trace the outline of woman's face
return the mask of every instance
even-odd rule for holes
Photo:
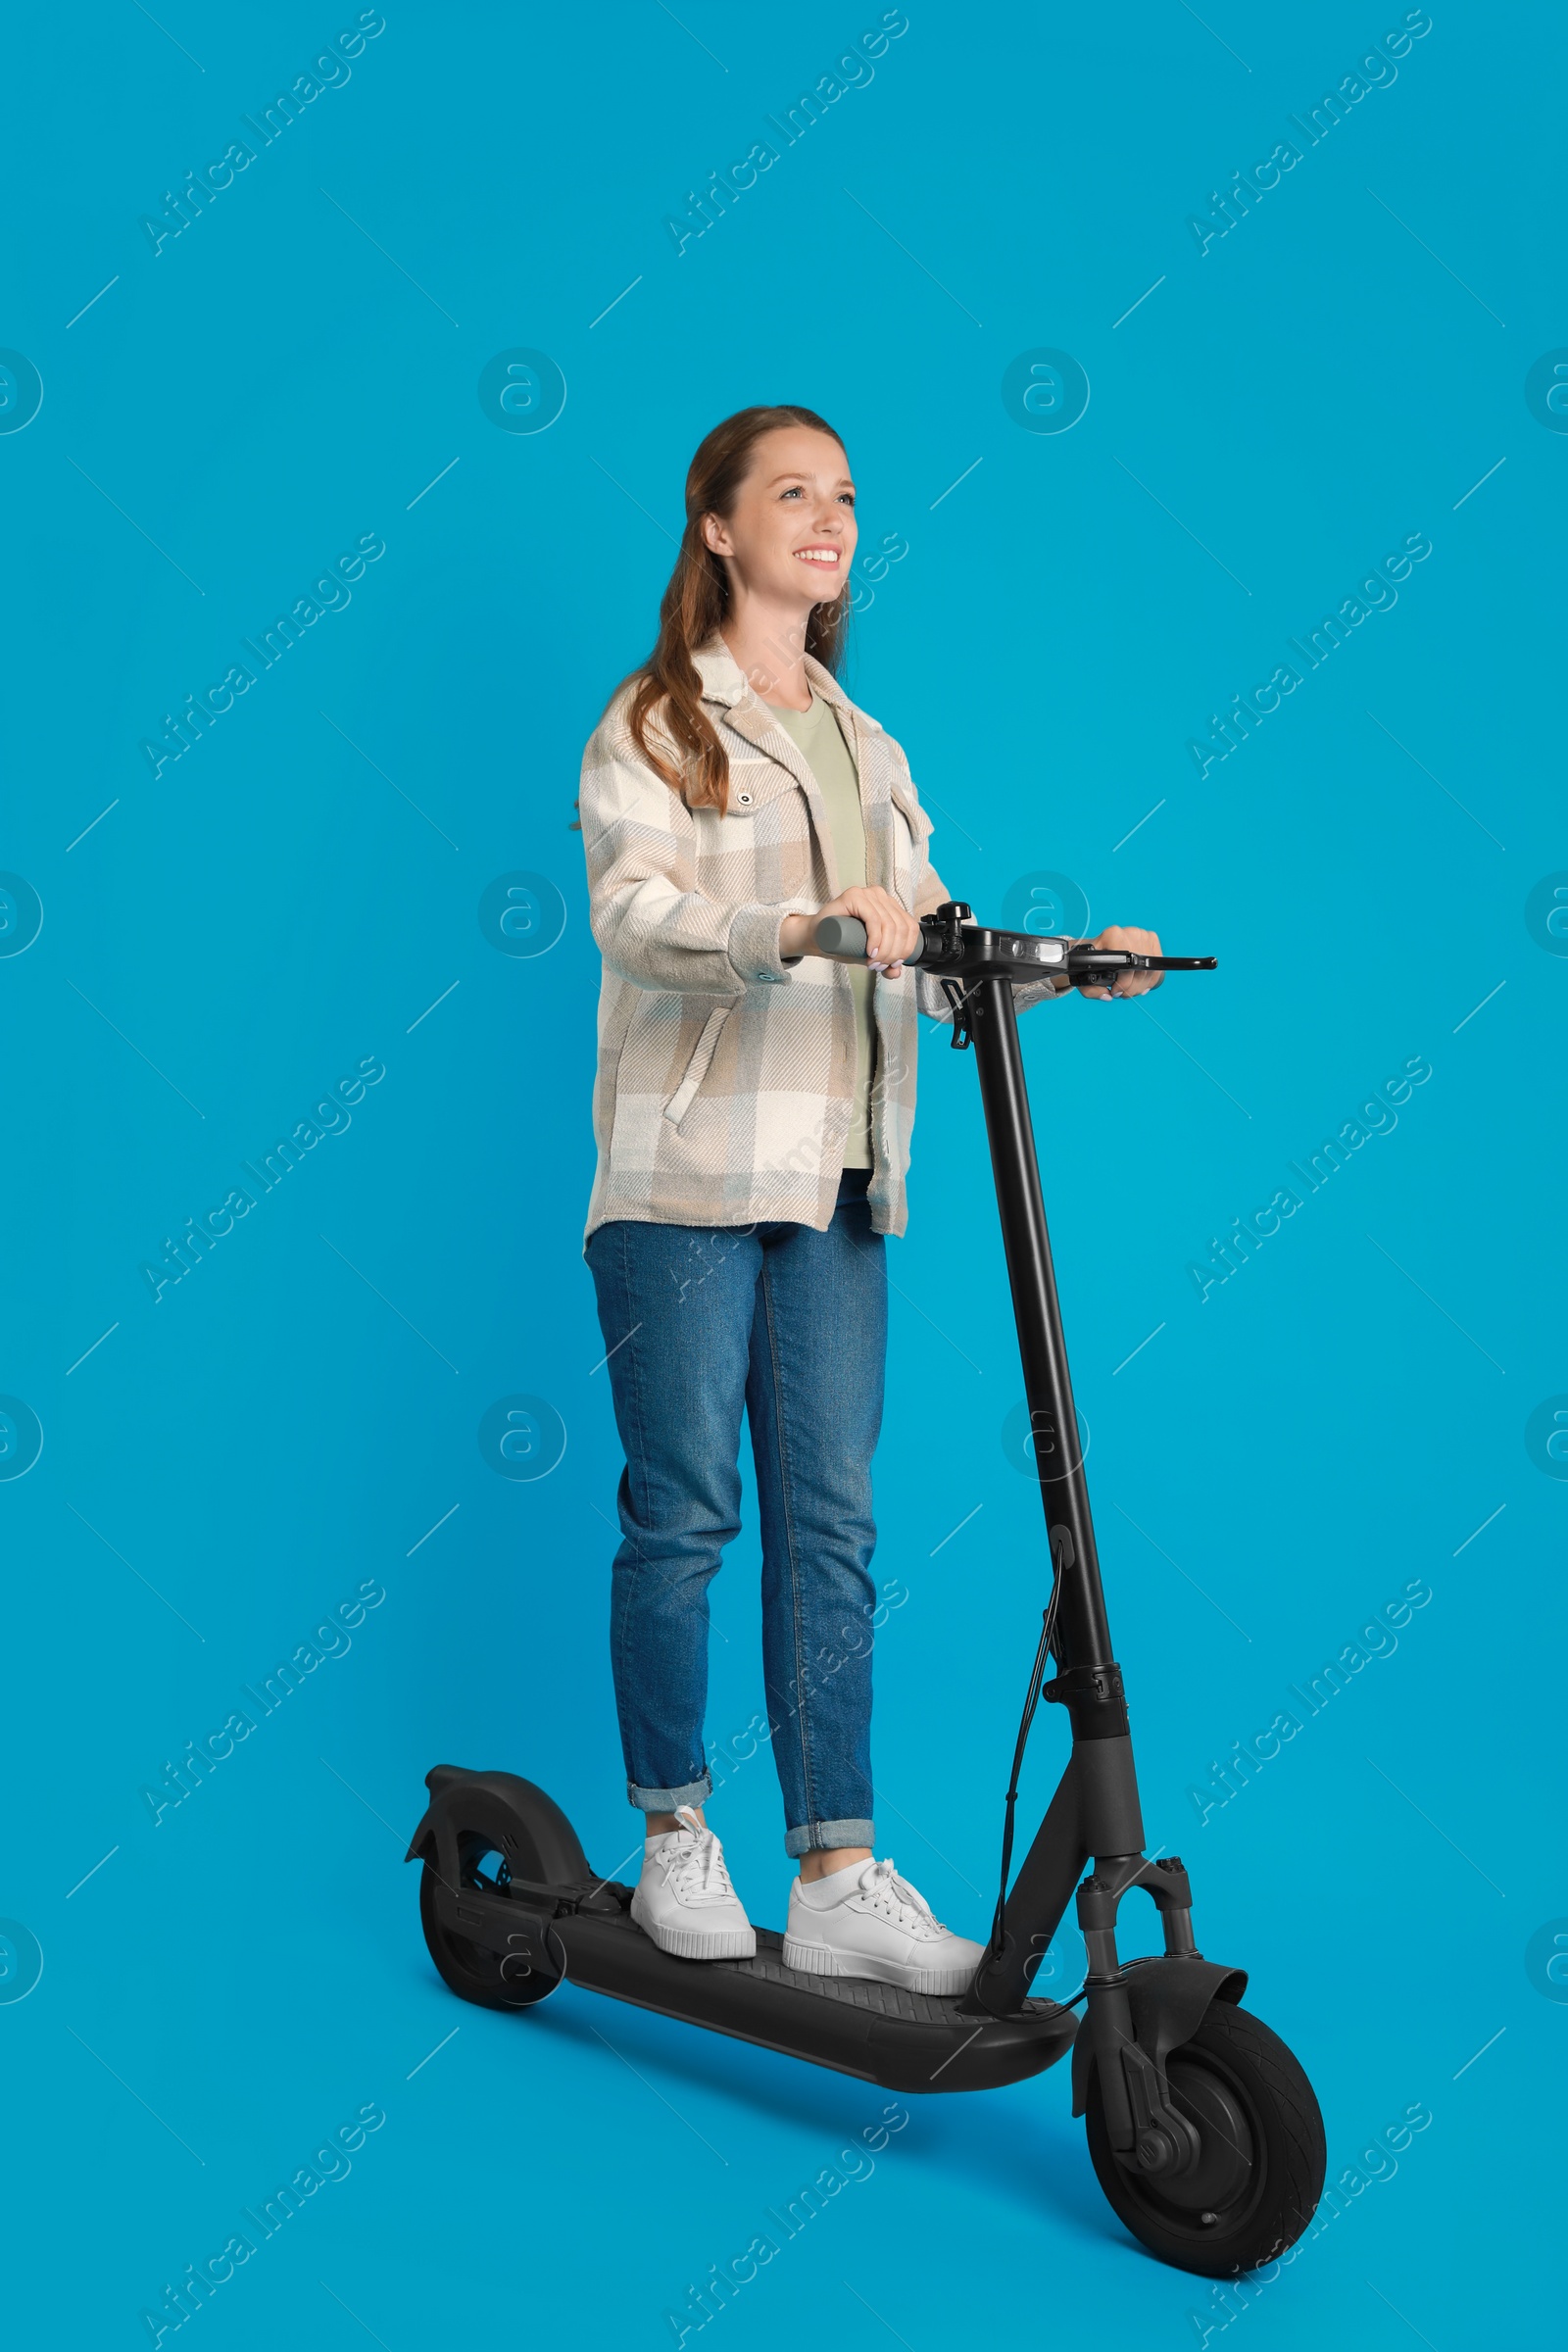
[[[807,609],[836,599],[844,592],[856,547],[855,492],[845,452],[835,439],[809,427],[787,426],[766,433],[754,445],[751,467],[740,488],[730,517],[708,514],[703,525],[707,546],[727,561],[741,590],[767,603]]]

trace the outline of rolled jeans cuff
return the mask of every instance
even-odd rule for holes
[[[813,1849],[834,1849],[863,1846],[875,1850],[874,1822],[868,1819],[846,1819],[833,1821],[809,1823],[786,1832],[785,1844],[787,1854],[796,1858]]]
[[[674,1813],[683,1805],[699,1808],[712,1795],[711,1778],[706,1772],[700,1781],[674,1789],[654,1789],[642,1788],[627,1781],[628,1803],[647,1813]]]

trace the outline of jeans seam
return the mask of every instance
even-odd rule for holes
[[[628,1401],[632,1443],[627,1448],[627,1473],[628,1494],[632,1494],[636,1472],[633,1465],[645,1463],[646,1455],[642,1430],[642,1403],[639,1360],[633,1338],[627,1343],[633,1348],[629,1362]],[[615,1615],[612,1671],[617,1686],[624,1687],[624,1648],[626,1620],[631,1604],[630,1580],[623,1577],[619,1602]],[[631,1302],[631,1283],[629,1238],[623,1227],[620,1240],[622,1296],[628,1314]],[[636,1559],[632,1575],[640,1578],[644,1564],[640,1545],[633,1541],[631,1546]],[[645,1524],[648,1518],[648,1495],[642,1497],[642,1514]],[[623,1544],[628,1540],[623,1527],[620,1532]]]
[[[767,1258],[764,1254],[760,1275],[768,1350],[773,1372],[775,1439],[779,1454],[781,1506],[790,1578],[796,1671],[796,1717],[803,1782],[804,1806],[808,1823],[815,1813],[812,1764],[805,1684],[805,1663],[802,1653],[802,1593],[792,1496],[791,1468],[785,1429],[784,1391]]]

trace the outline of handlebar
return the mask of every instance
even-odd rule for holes
[[[967,904],[948,901],[932,915],[920,916],[921,937],[917,947],[900,959],[945,977],[1009,977],[1019,981],[1060,974],[1070,986],[1130,970],[1190,971],[1217,969],[1216,957],[1152,956],[1128,951],[1103,950],[1068,936],[1040,937],[978,925]],[[864,963],[866,956],[866,929],[856,917],[822,915],[814,928],[814,953],[831,959]]]

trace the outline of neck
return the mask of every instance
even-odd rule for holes
[[[809,612],[797,607],[771,606],[740,592],[720,632],[730,653],[761,700],[805,710],[810,707],[811,690],[805,664],[805,644]]]

